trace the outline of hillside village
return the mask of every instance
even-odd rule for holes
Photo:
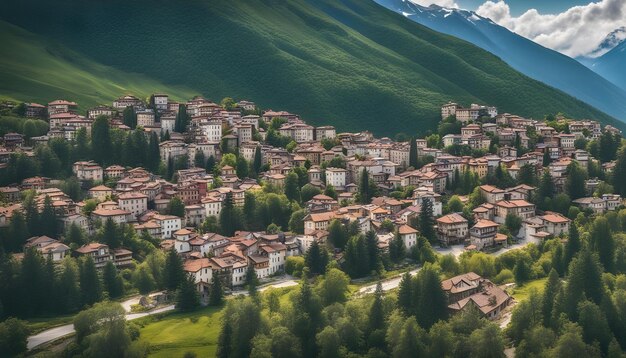
[[[40,148],[64,142],[76,148],[91,140],[93,154],[69,163],[72,179],[41,175],[22,177],[33,170],[20,169],[2,177],[0,219],[6,249],[19,260],[32,248],[57,265],[67,257],[91,257],[98,271],[111,262],[119,270],[132,269],[145,259],[146,245],[177,253],[205,303],[216,278],[230,290],[248,283],[251,269],[262,282],[286,271],[290,257],[304,256],[313,248],[321,258],[320,247],[329,247],[330,260],[336,260],[351,277],[361,277],[372,272],[355,266],[360,259],[348,237],[375,233],[375,249],[383,256],[386,267],[410,257],[418,261],[430,247],[458,247],[462,250],[494,252],[515,243],[537,243],[567,234],[571,220],[580,212],[602,213],[623,207],[623,200],[609,182],[622,132],[593,120],[569,120],[561,116],[535,120],[497,111],[495,107],[449,103],[441,107],[441,122],[436,132],[421,138],[376,138],[371,132],[338,133],[333,126],[312,127],[296,114],[258,108],[252,101],[225,99],[219,104],[198,96],[180,104],[165,94],[155,94],[145,101],[129,94],[80,114],[78,103],[59,99],[46,104],[24,103],[7,110],[49,122],[49,131],[40,137],[6,132],[0,151],[1,171],[10,172],[12,167],[29,168],[29,161],[39,160],[40,175],[48,162],[68,160]],[[484,298],[485,314],[493,318],[511,298],[495,285],[475,274],[469,273],[443,282],[444,291],[477,293],[483,286],[497,298],[498,311]],[[116,133],[126,133],[121,162],[112,162]],[[26,228],[30,217],[39,216],[38,235],[17,226],[16,215]],[[453,311],[468,302],[466,294],[450,302]]]

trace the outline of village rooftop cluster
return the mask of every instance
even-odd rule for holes
[[[566,169],[575,160],[585,169],[595,158],[585,149],[576,147],[576,141],[598,139],[606,132],[622,135],[617,129],[591,120],[566,120],[557,116],[553,122],[567,124],[567,131],[561,131],[542,120],[534,120],[506,113],[499,114],[495,107],[472,105],[467,109],[453,102],[441,107],[442,125],[458,126],[458,132],[419,138],[376,138],[368,131],[353,133],[339,132],[332,126],[312,127],[295,114],[283,111],[261,110],[252,101],[241,101],[224,106],[198,96],[184,103],[173,101],[165,94],[153,94],[148,101],[129,95],[116,99],[111,106],[97,106],[79,115],[78,104],[67,100],[56,100],[44,105],[27,102],[25,116],[48,120],[50,129],[46,135],[27,140],[16,132],[4,135],[0,158],[5,170],[11,154],[22,152],[31,155],[34,149],[55,137],[74,142],[82,128],[89,134],[97,117],[106,115],[111,128],[130,130],[122,115],[131,107],[138,127],[149,136],[155,132],[161,139],[158,145],[161,163],[169,168],[175,163],[185,162],[173,170],[175,180],[165,180],[160,174],[141,167],[102,166],[94,160],[73,163],[73,173],[88,195],[84,201],[75,202],[55,184],[54,178],[32,177],[0,189],[5,205],[0,208],[0,226],[7,228],[14,213],[23,209],[21,192],[34,189],[38,206],[41,211],[47,196],[51,200],[61,226],[67,228],[74,223],[90,236],[108,220],[132,226],[136,231],[158,239],[162,250],[174,249],[184,260],[184,270],[193,275],[199,292],[207,294],[212,281],[218,274],[231,289],[243,285],[248,267],[252,266],[260,280],[285,271],[286,257],[304,255],[314,242],[325,244],[332,221],[356,225],[361,233],[376,231],[380,251],[388,251],[395,234],[399,235],[407,251],[417,244],[420,233],[417,219],[427,201],[434,219],[435,244],[443,246],[460,245],[466,250],[491,250],[517,240],[536,242],[568,232],[570,219],[561,213],[537,209],[537,187],[520,183],[506,187],[484,184],[489,176],[504,174],[517,181],[523,168],[530,168],[538,178],[547,170],[557,192],[565,191]],[[284,190],[287,176],[297,168],[305,172],[306,183],[320,192],[304,202],[303,232],[295,233],[284,227],[272,231],[237,231],[230,237],[197,229],[212,217],[218,219],[225,205],[243,207],[250,192],[262,190],[267,185]],[[133,251],[122,247],[111,249],[104,243],[94,242],[72,248],[60,239],[38,236],[28,240],[25,247],[33,247],[57,263],[67,256],[91,256],[99,269],[109,261],[121,268],[133,265]],[[493,293],[485,296],[486,315],[492,316],[511,301],[508,295],[477,275],[469,273],[443,282],[443,287],[450,295],[450,309],[457,310],[470,299],[478,302],[486,290]],[[614,193],[593,194],[602,181],[589,177],[585,182],[586,195],[572,202],[582,210],[604,212],[622,206],[622,198]],[[477,188],[457,196],[464,205],[478,192],[481,200],[470,212],[446,210],[447,200],[461,181],[461,177],[478,178]],[[225,150],[236,153],[251,164],[260,157],[262,169],[255,178],[239,177],[236,165],[220,165]],[[268,126],[278,126],[279,139],[287,138],[287,146],[272,146],[268,139]],[[518,232],[503,233],[500,229],[511,216],[522,219]],[[184,216],[167,213],[173,197],[184,203]],[[177,128],[178,113],[183,104],[190,121],[182,131]],[[196,162],[198,157],[215,160],[216,170],[210,171]],[[363,173],[367,173],[368,191],[376,195],[363,202]],[[602,170],[610,174],[615,162],[602,164]],[[97,201],[96,207],[86,211],[87,200]],[[332,252],[340,263],[343,252],[336,250]],[[497,297],[497,311],[491,303],[490,296]]]

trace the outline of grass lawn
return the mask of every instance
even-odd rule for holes
[[[30,331],[30,334],[33,335],[48,329],[72,323],[75,315],[68,315],[64,316],[48,317],[41,318],[27,319],[27,325]]]
[[[210,357],[215,356],[220,328],[220,322],[223,307],[206,307],[194,312],[184,313],[177,312],[147,317],[133,321],[141,326],[139,341],[149,344],[149,357],[182,357],[184,353],[190,351],[196,353],[198,357]],[[281,306],[288,304],[289,294],[298,286],[275,289],[279,292]]]
[[[543,289],[548,278],[540,278],[542,279],[537,279],[526,283],[522,286],[513,288],[511,294],[518,302],[520,302],[527,299],[532,289],[538,290],[540,293]]]
[[[185,313],[173,313],[158,317],[150,317],[135,321],[143,326],[140,331],[140,341],[148,344],[150,348],[149,355],[155,357],[182,357],[185,352],[190,351],[194,352],[200,357],[215,356],[220,325],[221,308],[207,307],[195,312]]]

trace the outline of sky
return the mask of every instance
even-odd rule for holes
[[[598,51],[598,47],[609,34],[623,27],[617,34],[617,40],[626,40],[626,0],[567,0],[410,0],[419,4],[427,6],[431,3],[446,7],[453,7],[476,11],[480,15],[491,19],[495,22],[522,36],[526,37],[542,45],[572,57],[586,56],[596,57],[605,53],[608,49]]]

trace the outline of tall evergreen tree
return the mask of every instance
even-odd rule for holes
[[[21,314],[27,316],[32,316],[41,313],[49,294],[44,288],[45,284],[45,261],[39,252],[35,248],[30,248],[26,250],[22,263],[22,269],[19,278],[22,284],[19,287],[21,288],[19,305],[21,308]]]
[[[104,268],[102,278],[103,276],[103,285],[104,289],[108,294],[110,299],[115,299],[123,296],[124,292],[124,287],[122,277],[118,273],[116,268],[112,261],[108,261]]]
[[[580,251],[581,247],[580,237],[579,233],[578,228],[575,222],[571,222],[569,227],[569,231],[568,240],[565,246],[564,261],[564,265],[567,270],[572,260],[579,251]]]
[[[412,296],[413,298],[412,289],[413,287],[411,275],[408,272],[403,275],[401,280],[399,284],[398,297],[397,303],[399,308],[404,314],[406,316],[410,315],[412,311]]]
[[[81,302],[81,293],[79,283],[79,269],[75,259],[67,257],[63,260],[61,273],[58,280],[57,291],[59,301],[62,305],[61,309],[63,313],[67,313],[74,312],[80,308]]]
[[[394,236],[391,240],[389,244],[389,256],[392,261],[397,263],[401,261],[404,257],[406,253],[404,242],[401,237],[398,230],[396,229]]]
[[[419,228],[421,235],[427,239],[431,243],[437,242],[437,236],[434,227],[433,208],[433,204],[431,200],[426,198],[422,200],[421,208],[419,216]]]
[[[598,261],[597,257],[588,249],[582,249],[579,253],[571,262],[568,270],[568,280],[558,307],[572,320],[576,321],[578,312],[578,304],[586,298],[597,304],[600,304],[605,294],[602,278],[602,268]]]
[[[179,216],[177,217],[184,218],[185,216],[185,206],[182,200],[178,197],[173,197],[170,201],[168,205],[168,211],[169,215]]]
[[[183,267],[183,263],[180,257],[174,249],[170,249],[166,256],[165,265],[164,272],[163,270],[165,288],[170,291],[173,291],[177,289],[186,277],[185,272]]]
[[[81,301],[83,305],[91,305],[101,300],[102,296],[102,285],[93,260],[91,257],[84,257],[82,261],[80,272],[80,285],[82,297]]]
[[[358,195],[359,202],[363,204],[369,204],[371,201],[371,197],[369,179],[369,175],[366,169],[364,167],[360,174],[358,190],[359,189]]]
[[[318,241],[314,240],[307,252],[305,258],[305,264],[309,269],[311,274],[324,274],[329,260],[328,255],[326,249],[319,245]]]
[[[288,200],[293,201],[300,202],[300,188],[298,184],[298,175],[293,172],[291,172],[285,177],[284,192]]]
[[[438,272],[432,265],[425,265],[419,273],[417,277],[419,284],[419,305],[417,308],[417,319],[420,326],[429,329],[434,323],[447,317],[447,299],[446,295],[441,288],[441,283]]]
[[[136,128],[137,124],[137,115],[133,106],[128,106],[124,109],[123,114],[123,123],[130,128],[134,130]]]
[[[190,118],[186,110],[186,106],[182,104],[179,105],[179,110],[176,117],[175,122],[175,130],[176,132],[181,133],[185,132],[188,125],[190,121]]]
[[[120,246],[122,241],[118,231],[118,225],[114,222],[112,218],[106,218],[102,231],[102,242],[108,245],[110,249],[114,249]]]
[[[156,133],[152,131],[150,138],[148,146],[147,161],[146,165],[149,170],[154,173],[158,171],[161,160],[160,153],[159,140]]]
[[[111,162],[110,157],[112,150],[112,144],[109,123],[106,116],[98,116],[94,121],[92,125],[91,136],[91,140],[93,151],[92,156],[95,161],[104,167]]]
[[[197,308],[200,304],[200,300],[199,296],[194,279],[190,274],[182,281],[177,293],[176,304],[177,308],[183,311],[189,311]]]
[[[322,306],[319,297],[311,288],[306,277],[306,272],[303,277],[299,292],[293,296],[293,305],[295,314],[294,333],[300,340],[303,352],[305,357],[315,357],[317,350],[315,338],[318,329],[322,323]]]
[[[555,303],[556,296],[560,289],[561,284],[559,276],[556,270],[552,269],[549,274],[548,279],[545,285],[542,298],[542,310],[543,322],[544,326],[549,327],[553,327],[553,311]]]
[[[27,193],[23,203],[25,218],[26,223],[28,227],[28,231],[30,235],[36,236],[41,234],[40,215],[39,210],[38,212],[36,201],[35,203],[34,193],[30,192],[31,193]]]
[[[254,173],[258,176],[261,170],[262,164],[262,158],[261,147],[257,146],[255,150],[253,162],[252,166]]]
[[[258,277],[255,270],[254,265],[248,265],[247,272],[246,270],[245,282],[248,289],[248,292],[250,296],[256,296],[258,290],[259,282]]]
[[[7,248],[11,252],[18,252],[22,250],[23,246],[26,242],[31,236],[28,228],[27,223],[22,212],[16,210],[13,213],[11,221],[9,225],[7,239],[3,246]]]
[[[368,268],[369,272],[379,272],[382,268],[382,263],[381,258],[380,251],[378,247],[378,239],[376,233],[372,229],[365,234],[365,239],[364,239],[367,252],[367,256],[369,260]]]
[[[620,194],[622,197],[626,196],[626,180],[623,179],[626,178],[626,145],[619,150],[616,163],[613,172],[612,179],[613,177],[612,183],[616,193]]]
[[[239,214],[240,212],[234,207],[233,202],[232,193],[228,192],[225,196],[220,214],[220,226],[223,235],[230,237],[234,235],[235,231],[240,229],[242,226],[241,219]]]
[[[236,166],[236,175],[241,179],[247,178],[249,175],[249,165],[247,161],[244,157],[240,155],[237,157]]]
[[[214,306],[218,306],[222,304],[223,300],[223,296],[224,294],[222,285],[221,280],[217,274],[213,278],[210,290],[209,303],[209,305]]]
[[[410,140],[409,157],[409,166],[410,166],[416,169],[418,168],[418,165],[417,148],[416,140],[413,136]]]
[[[338,220],[332,220],[328,228],[329,235],[328,236],[328,241],[336,248],[340,249],[344,249],[348,239],[346,230],[343,224]]]
[[[567,176],[565,186],[567,193],[572,200],[578,199],[586,196],[585,182],[586,178],[586,171],[580,166],[578,162],[574,161],[568,165],[567,170]]]
[[[55,239],[58,237],[58,222],[57,215],[52,204],[52,200],[47,194],[44,200],[44,204],[40,218],[41,233]]]
[[[73,151],[72,150],[73,157],[75,161],[85,160],[91,157],[91,150],[87,131],[85,127],[82,127],[77,130],[75,141],[75,147]]]
[[[614,239],[609,226],[608,220],[604,217],[600,216],[595,219],[592,225],[589,244],[593,251],[597,253],[600,261],[606,271],[612,272],[614,268],[615,244]]]
[[[370,333],[377,330],[384,329],[385,323],[385,318],[383,304],[383,291],[381,282],[379,281],[376,286],[376,289],[374,295],[374,300],[369,311],[369,316],[368,329]]]

